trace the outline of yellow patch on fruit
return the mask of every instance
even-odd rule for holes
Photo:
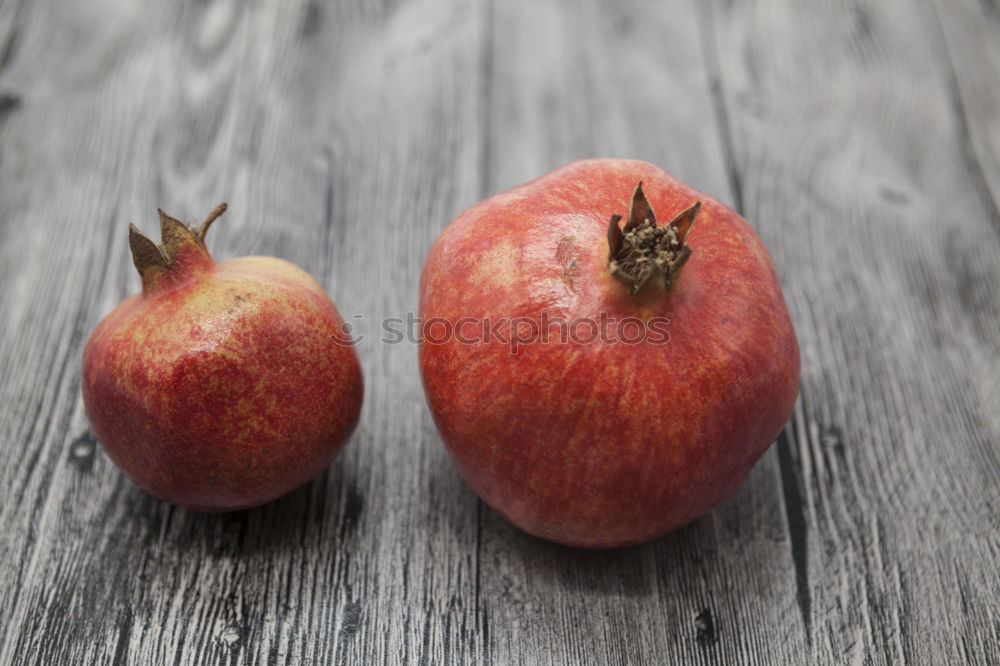
[[[479,286],[487,286],[491,285],[498,288],[505,288],[516,281],[518,266],[520,262],[520,249],[508,242],[501,242],[487,251],[480,255],[472,269],[471,282]]]

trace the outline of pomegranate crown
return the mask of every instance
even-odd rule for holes
[[[676,280],[681,269],[691,254],[691,248],[685,243],[701,207],[700,200],[680,213],[666,225],[657,226],[654,211],[643,193],[641,180],[633,193],[629,209],[629,217],[623,229],[619,225],[622,215],[613,215],[610,220],[608,232],[609,251],[608,266],[613,276],[631,287],[632,295],[637,294],[649,285],[656,285],[665,291],[669,290]]]
[[[204,241],[207,232],[212,223],[226,211],[228,204],[222,203],[215,207],[205,220],[199,226],[189,226],[165,213],[162,209],[157,209],[160,218],[161,242],[157,244],[140,232],[134,224],[129,224],[129,242],[134,264],[141,277],[144,293],[148,294],[178,282],[212,265],[212,260]]]

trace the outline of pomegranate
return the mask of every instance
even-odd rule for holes
[[[748,224],[730,208],[678,181],[654,165],[640,161],[595,159],[571,163],[538,179],[478,203],[455,219],[435,242],[426,261],[420,285],[420,312],[424,335],[419,352],[423,382],[434,420],[460,474],[488,505],[528,533],[564,544],[589,548],[616,547],[650,540],[700,517],[736,489],[788,420],[798,391],[799,349],[770,256]],[[654,210],[673,219],[667,224],[657,223]]]
[[[196,511],[226,511],[256,506],[285,494],[320,472],[343,446],[358,422],[363,393],[362,376],[355,350],[344,336],[342,319],[322,287],[297,265],[272,257],[246,257],[215,263],[203,243],[210,224],[226,210],[223,203],[198,227],[190,227],[160,211],[162,241],[159,246],[130,225],[130,248],[142,281],[142,293],[128,298],[99,323],[86,345],[83,356],[83,395],[86,412],[105,453],[140,487],[159,498]]]

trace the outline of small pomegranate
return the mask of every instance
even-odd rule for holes
[[[362,376],[356,353],[343,333],[342,319],[322,287],[298,266],[273,257],[246,257],[215,263],[203,243],[209,226],[226,210],[223,203],[200,226],[190,227],[160,211],[162,242],[158,246],[130,225],[129,245],[142,281],[142,293],[130,297],[103,319],[88,340],[83,355],[83,398],[88,417],[105,452],[140,487],[159,498],[196,511],[225,511],[251,507],[281,496],[318,474],[343,446],[358,422],[363,394]]]
[[[485,502],[526,532],[567,545],[591,548],[615,547],[651,540],[702,515],[733,492],[789,419],[797,392],[800,360],[796,338],[770,257],[748,224],[734,211],[643,161],[596,159],[572,163],[524,185],[476,204],[453,221],[432,247],[420,283],[420,313],[424,328],[419,362],[433,417],[459,472]],[[658,224],[654,210],[672,221]]]

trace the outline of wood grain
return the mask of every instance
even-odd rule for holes
[[[962,122],[950,97],[946,55],[934,14],[904,2],[806,8],[790,1],[748,6],[711,5],[726,103],[731,110],[731,132],[744,209],[755,223],[780,268],[803,349],[801,401],[787,434],[787,456],[801,496],[808,604],[802,605],[815,658],[884,663],[985,663],[996,658],[998,443],[996,339],[975,326],[975,320],[997,321],[1000,310],[984,291],[1000,260],[1000,240],[962,151]]]
[[[949,57],[949,67],[946,73],[951,88],[950,95],[959,127],[963,149],[971,177],[977,186],[986,189],[982,196],[988,196],[992,219],[1000,231],[1000,129],[1000,63],[1000,6],[995,2],[974,2],[964,0],[954,3],[937,2],[936,6]]]
[[[204,1],[139,5],[118,0],[0,0],[0,453],[0,664],[377,664],[998,663],[1000,639],[1000,300],[1000,162],[1000,13],[993,2],[734,2],[411,0]],[[466,206],[572,159],[597,155],[645,158],[743,211],[773,253],[803,348],[802,393],[791,424],[735,496],[693,524],[652,544],[611,552],[577,552],[525,536],[480,504],[453,471],[426,410],[412,344],[379,344],[379,321],[414,311],[422,261],[437,232]],[[127,222],[152,232],[157,205],[191,222],[225,199],[231,207],[208,238],[216,258],[269,253],[295,261],[319,279],[358,331],[367,392],[361,427],[329,472],[277,502],[248,512],[205,516],[174,509],[142,494],[103,456],[82,412],[79,370],[81,348],[99,319],[139,285],[127,252]]]

